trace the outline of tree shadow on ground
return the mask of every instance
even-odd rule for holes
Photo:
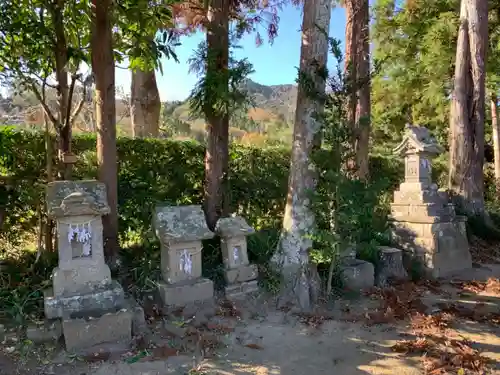
[[[309,374],[331,374],[332,370],[342,375],[387,374],[425,374],[425,368],[442,366],[444,373],[455,373],[461,366],[465,369],[483,366],[482,362],[488,362],[488,367],[493,370],[500,370],[500,325],[494,318],[500,310],[500,296],[486,295],[471,292],[466,295],[454,284],[442,283],[443,294],[433,291],[427,291],[422,298],[428,308],[427,314],[448,314],[448,326],[437,332],[416,331],[408,319],[387,324],[367,326],[361,322],[353,323],[330,319],[317,329],[312,329],[297,322],[290,324],[284,313],[281,323],[278,316],[271,317],[263,323],[249,323],[245,329],[261,339],[259,350],[233,345],[218,359],[206,362],[208,373],[229,375],[262,374],[296,375]],[[500,267],[494,264],[493,267],[483,267],[460,277],[464,280],[486,280],[500,275]],[[394,345],[410,345],[420,339],[425,338],[430,346],[426,348],[411,348],[406,352],[395,352]],[[445,308],[451,304],[464,307],[456,311]],[[465,370],[465,374],[480,374],[482,370]],[[361,308],[362,299],[351,303]]]

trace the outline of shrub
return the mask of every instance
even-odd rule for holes
[[[155,205],[159,203],[174,204],[201,204],[204,167],[204,146],[194,141],[119,138],[117,142],[119,162],[118,193],[120,240],[125,246],[154,239],[151,230],[151,214]],[[0,174],[10,176],[10,191],[0,190],[0,202],[6,212],[1,235],[13,244],[26,233],[31,234],[35,233],[38,221],[37,208],[44,205],[44,191],[46,180],[45,149],[43,134],[29,131],[17,131],[12,128],[5,128],[0,131]],[[232,211],[244,216],[257,229],[280,227],[286,199],[289,165],[289,149],[281,147],[255,148],[232,144],[230,151],[230,173],[229,180]],[[386,213],[392,191],[402,179],[402,163],[398,159],[376,156],[370,160],[373,179],[383,178],[387,192],[379,199],[385,203],[376,208]],[[72,145],[73,150],[80,158],[74,169],[73,179],[97,178],[96,136],[75,136]]]

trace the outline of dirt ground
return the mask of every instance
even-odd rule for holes
[[[387,290],[371,290],[362,295],[340,298],[307,315],[297,313],[291,308],[277,310],[271,298],[259,296],[234,305],[222,304],[213,316],[198,312],[189,320],[190,312],[180,312],[178,317],[168,317],[166,325],[162,318],[151,319],[151,334],[136,340],[134,348],[123,351],[99,351],[89,357],[70,356],[53,348],[28,348],[6,341],[0,356],[0,374],[109,375],[191,375],[208,374],[231,375],[318,375],[335,373],[343,375],[380,374],[416,375],[421,374],[500,374],[500,265],[478,265],[473,269],[446,282],[434,283],[406,283]]]

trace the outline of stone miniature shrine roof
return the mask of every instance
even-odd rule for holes
[[[153,218],[153,227],[158,238],[164,243],[174,243],[196,241],[213,238],[214,233],[209,230],[207,226],[204,213],[201,206],[193,205],[187,206],[170,206],[156,207]]]
[[[234,217],[222,218],[217,222],[216,228],[216,232],[222,237],[231,237],[246,236],[251,234],[255,232],[254,228],[248,225],[244,218],[239,216]]]
[[[444,151],[443,149],[432,136],[427,128],[420,126],[416,126],[407,124],[406,127],[402,142],[392,151],[396,154],[409,154],[426,153],[432,155],[439,155]]]
[[[104,183],[94,180],[83,180],[79,181],[60,181],[52,182],[47,185],[46,194],[48,215],[52,217],[76,216],[87,215],[105,215],[109,213],[110,209],[107,202],[106,187]]]

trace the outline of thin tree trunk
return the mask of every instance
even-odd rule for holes
[[[368,0],[360,0],[359,10],[355,17],[356,22],[359,26],[359,37],[356,48],[356,61],[357,77],[358,81],[356,85],[357,89],[357,100],[356,121],[357,136],[355,148],[357,169],[357,174],[360,179],[367,180],[369,176],[369,149],[370,127],[370,57],[369,34],[369,4]]]
[[[58,163],[59,161],[58,176],[59,179],[69,180],[71,177],[72,165],[63,163],[63,155],[71,152],[71,124],[66,124],[66,119],[68,111],[68,106],[70,106],[69,99],[68,70],[67,71],[68,57],[68,51],[66,38],[64,30],[64,18],[63,14],[64,4],[64,0],[56,0],[50,7],[54,22],[55,36],[55,63],[56,67],[55,72],[57,83],[58,103],[59,109],[58,124],[54,124],[58,137]]]
[[[158,137],[159,133],[159,126],[161,103],[154,70],[148,71],[135,70],[131,72],[132,76],[130,106],[132,130],[134,138],[154,137]]]
[[[43,112],[45,131],[46,162],[47,179],[47,183],[53,182],[53,149],[52,140],[50,134],[50,123],[47,114]],[[53,252],[53,223],[46,213],[47,213],[47,209],[45,209],[45,222],[43,226],[44,235],[44,247],[46,252]],[[43,96],[45,101],[45,88],[44,88]]]
[[[214,113],[213,106],[207,106],[205,113],[207,124],[207,146],[205,160],[204,207],[208,227],[213,231],[218,220],[223,214],[225,203],[227,184],[229,149],[229,114]],[[222,73],[228,72],[229,48],[229,14],[230,0],[212,0],[208,14],[207,45],[208,52],[206,80],[214,80],[224,76],[227,81],[229,76]],[[223,85],[218,87],[229,87],[229,81]]]
[[[303,310],[309,310],[317,297],[320,286],[317,277],[317,271],[309,260],[309,252],[312,247],[311,236],[314,230],[314,215],[310,207],[310,193],[315,187],[315,177],[314,166],[311,159],[312,153],[322,125],[316,121],[316,114],[322,111],[322,104],[316,97],[312,96],[305,84],[299,84],[296,109],[291,162],[288,191],[279,250],[273,260],[280,267],[284,277],[284,281],[282,293],[282,301],[291,300],[298,303]],[[328,33],[331,14],[331,0],[308,0],[304,5],[300,69],[301,73],[313,80],[315,91],[320,93],[325,91],[325,79],[316,69],[326,67],[328,51],[328,40],[324,32]]]
[[[95,81],[96,122],[97,130],[97,151],[99,180],[106,183],[108,203],[111,213],[103,217],[103,234],[105,254],[112,267],[118,255],[118,224],[117,201],[117,167],[115,93],[115,72],[112,39],[111,19],[112,13],[112,0],[93,0],[91,49],[92,55],[92,69]]]
[[[454,194],[458,206],[468,214],[485,216],[483,171],[484,155],[485,90],[485,64],[488,33],[488,5],[487,0],[461,0],[460,24],[457,47],[454,86],[451,105],[450,126],[450,163],[449,188]]]
[[[491,95],[490,105],[491,107],[492,129],[492,134],[494,150],[494,167],[496,187],[497,199],[500,199],[500,137],[500,132],[498,120],[498,99],[495,91]]]

